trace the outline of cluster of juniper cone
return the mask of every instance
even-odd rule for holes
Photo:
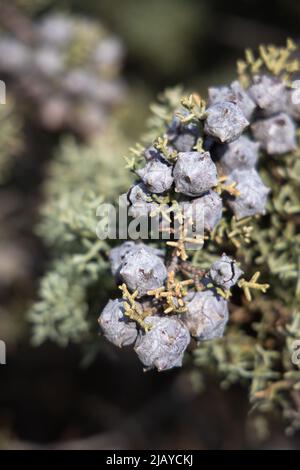
[[[105,124],[107,112],[122,100],[124,93],[124,85],[118,76],[123,56],[123,47],[119,39],[107,33],[103,27],[91,20],[60,13],[51,13],[34,23],[14,10],[12,16],[16,18],[12,25],[18,20],[19,29],[12,28],[8,20],[9,15],[0,14],[0,20],[9,32],[0,35],[0,72],[12,81],[21,98],[25,97],[31,105],[32,112],[39,123],[51,130],[69,129],[85,137],[99,131]]]
[[[143,153],[144,165],[141,169],[133,165],[133,170],[140,179],[132,186],[127,195],[130,217],[148,217],[160,211],[166,215],[166,207],[174,207],[194,224],[195,208],[199,209],[204,221],[205,234],[207,238],[222,220],[224,208],[232,213],[236,220],[265,214],[269,190],[260,177],[257,167],[260,153],[267,155],[281,155],[296,149],[296,120],[300,120],[300,101],[294,96],[295,90],[277,76],[262,73],[252,76],[248,86],[242,86],[238,80],[229,85],[208,90],[208,106],[196,95],[184,98],[166,127],[164,134],[157,138]],[[134,344],[134,349],[146,369],[155,368],[161,371],[181,365],[184,353],[192,337],[198,341],[211,340],[222,336],[228,319],[228,300],[231,288],[237,283],[240,288],[248,282],[240,278],[243,273],[234,259],[224,254],[206,270],[197,269],[187,258],[184,235],[180,239],[166,242],[166,253],[144,244],[128,241],[110,251],[110,257],[113,273],[123,293],[123,298],[109,301],[99,318],[100,327],[106,338],[119,347]]]

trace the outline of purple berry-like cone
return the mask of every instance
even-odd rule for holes
[[[182,123],[181,119],[175,115],[168,129],[167,133],[168,139],[176,150],[180,152],[187,152],[192,151],[195,145],[200,134],[199,123],[194,121],[186,123]],[[180,113],[188,115],[188,111],[184,109],[180,109]]]
[[[292,119],[286,113],[281,113],[277,115],[266,119],[259,120],[252,124],[251,128],[254,137],[270,155],[277,154],[282,154],[296,150],[296,126]]]
[[[148,162],[144,168],[137,171],[137,173],[140,177],[149,190],[154,193],[162,193],[170,189],[172,185],[173,181],[172,171],[172,167],[156,159],[153,159]]]
[[[231,143],[224,145],[218,145],[215,151],[216,156],[218,156],[220,165],[225,174],[229,173],[236,169],[242,170],[255,168],[258,158],[258,152],[260,144],[251,140],[246,136],[241,135],[238,139]]]
[[[111,266],[112,273],[115,275],[118,273],[121,267],[125,257],[127,254],[136,248],[136,246],[135,242],[131,241],[126,241],[120,245],[110,250],[109,257],[109,259]]]
[[[209,106],[223,101],[229,101],[234,103],[238,105],[244,115],[248,120],[251,118],[256,107],[256,105],[247,92],[243,88],[238,81],[233,81],[230,86],[214,87],[209,88],[208,92],[209,96]]]
[[[137,330],[136,323],[125,316],[124,312],[123,299],[117,299],[115,300],[110,300],[100,315],[98,322],[104,335],[110,342],[119,347],[127,346],[133,344],[137,337]]]
[[[137,250],[144,249],[150,254],[162,257],[164,253],[160,250],[140,242],[136,243],[133,241],[126,241],[118,246],[110,250],[109,257],[109,261],[110,259],[112,273],[115,275],[119,275],[121,269],[124,261],[127,255],[128,254]]]
[[[182,209],[185,220],[191,220],[193,224],[197,227],[196,233],[198,234],[202,228],[202,230],[212,231],[220,221],[222,217],[222,210],[223,206],[221,197],[213,190],[209,190],[200,197],[192,200],[182,201],[180,205]]]
[[[128,216],[135,218],[140,217],[147,216],[158,207],[157,203],[153,202],[150,191],[147,188],[144,183],[140,183],[133,185],[127,194],[128,199],[130,206],[128,212]]]
[[[138,290],[138,298],[146,295],[148,291],[162,287],[167,277],[167,271],[163,261],[159,257],[143,247],[142,247],[127,254],[124,259],[120,273],[122,279],[131,291]]]
[[[224,102],[219,102],[209,107],[206,112],[207,113],[207,117],[205,121],[204,129],[205,133],[221,143],[226,143],[231,142],[238,138],[249,123],[239,106],[229,101],[222,101]]]
[[[187,311],[182,316],[182,320],[188,328],[191,335],[199,341],[216,339],[223,336],[224,330],[228,320],[228,306],[227,302],[223,297],[219,296],[212,290],[206,290],[196,293],[192,299],[186,303]]]
[[[243,272],[238,266],[236,262],[231,258],[225,254],[222,254],[221,258],[215,261],[212,265],[209,271],[209,275],[212,280],[216,285],[221,287],[227,290],[234,286],[237,282],[240,277],[243,273]]]
[[[297,121],[299,121],[300,119],[300,94],[299,83],[297,88],[287,90],[286,103],[286,110],[287,114],[288,114]]]
[[[190,342],[190,335],[188,330],[184,324],[176,317],[162,317],[150,316],[146,318],[145,323],[149,325],[151,329],[144,333],[140,333],[134,349],[144,366],[148,369],[156,368],[160,371],[171,369],[175,367],[181,367],[184,353]]]
[[[286,100],[286,88],[285,84],[275,77],[271,77],[264,75],[260,76],[254,76],[253,80],[253,84],[249,87],[248,92],[250,96],[257,105],[262,111],[265,116],[269,116],[276,113],[281,112],[285,110]]]
[[[228,182],[232,181],[237,183],[236,188],[240,194],[232,199],[228,201],[228,203],[235,215],[237,220],[258,214],[264,214],[267,201],[267,197],[271,189],[265,186],[256,170],[252,169],[253,170],[243,171],[236,170],[230,174]]]
[[[177,161],[174,168],[174,176],[176,191],[185,195],[193,197],[199,196],[204,193],[217,184],[217,170],[215,165],[210,156],[209,152],[185,152],[179,154]]]

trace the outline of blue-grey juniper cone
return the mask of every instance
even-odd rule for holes
[[[175,115],[167,131],[168,139],[173,147],[179,152],[187,152],[192,151],[197,141],[200,136],[200,129],[199,124],[193,121],[187,123],[183,123],[179,117]],[[189,113],[181,107],[180,111],[185,117]]]
[[[222,337],[227,323],[229,314],[228,311],[228,301],[219,295],[214,290],[210,289],[199,292],[196,292],[192,299],[187,302],[187,309],[186,314],[182,316],[182,320],[187,327],[192,337],[199,341],[211,340],[217,338]]]
[[[125,316],[124,303],[123,299],[117,299],[113,300],[110,300],[104,309],[99,319],[99,324],[104,335],[110,342],[119,347],[127,346],[132,344],[135,342],[138,333],[136,323]]]
[[[286,104],[285,109],[286,113],[297,121],[300,120],[300,92],[299,87],[300,89],[300,81],[296,79],[294,87],[287,90],[286,95]]]
[[[143,216],[150,219],[160,208],[165,220],[170,220],[168,239],[153,240],[153,245],[165,247],[161,252],[141,242],[127,241],[112,249],[109,257],[112,265],[112,271],[123,292],[123,302],[119,299],[115,304],[109,303],[100,316],[99,323],[107,339],[121,346],[131,343],[145,369],[165,370],[182,365],[183,357],[192,337],[198,342],[212,340],[223,336],[229,317],[229,308],[231,289],[242,289],[248,283],[243,277],[243,259],[236,260],[232,250],[228,254],[223,252],[222,241],[226,224],[239,223],[266,214],[270,189],[264,180],[268,181],[265,174],[261,176],[259,170],[261,156],[281,155],[296,149],[296,129],[295,120],[300,120],[300,104],[293,99],[291,88],[279,78],[264,74],[256,74],[245,87],[237,81],[225,86],[209,88],[209,104],[201,106],[201,100],[182,99],[180,105],[174,105],[174,114],[168,118],[160,135],[146,146],[133,170],[137,178],[127,194],[129,216],[134,219]],[[174,226],[182,227],[185,222],[189,228],[201,227],[203,243],[200,259],[205,261],[197,261],[197,250],[200,245],[186,243],[190,232],[182,232],[178,240],[175,236]],[[217,237],[219,245],[218,258],[212,258],[208,243],[213,243]],[[189,250],[193,247],[195,257],[192,262]],[[127,321],[124,321],[122,305],[125,305]],[[121,330],[119,322],[124,323]]]
[[[260,177],[258,172],[254,169],[249,170],[234,170],[230,175],[228,181],[236,182],[236,188],[239,193],[240,194],[227,202],[236,217],[239,220],[245,217],[253,216],[257,214],[264,214],[268,195],[270,191],[268,187],[263,182]]]
[[[176,192],[193,197],[199,196],[218,184],[217,183],[217,170],[215,165],[211,158],[209,152],[180,152],[174,168],[174,177]]]
[[[218,162],[225,175],[237,169],[244,170],[255,168],[258,161],[259,152],[260,144],[257,142],[250,139],[249,137],[243,135],[231,143],[224,145],[217,145],[215,149],[216,156],[218,157]]]
[[[109,259],[111,266],[112,273],[116,276],[120,276],[120,271],[122,268],[126,257],[129,253],[133,253],[141,249],[148,251],[149,255],[153,255],[163,257],[164,255],[163,251],[145,244],[141,242],[126,241],[118,246],[110,250]]]
[[[147,294],[148,291],[162,287],[167,277],[167,270],[161,258],[144,247],[141,247],[126,254],[121,266],[120,273],[121,278],[132,292],[137,291],[138,297],[142,297]]]
[[[211,87],[208,89],[209,103],[211,105],[221,102],[228,101],[235,103],[240,108],[247,120],[251,119],[251,118],[256,107],[256,105],[249,95],[243,88],[238,81],[234,81],[228,86],[215,87]]]
[[[269,155],[283,154],[292,151],[296,149],[296,128],[292,118],[287,113],[280,113],[265,119],[260,119],[253,123],[251,127],[254,138],[258,141],[263,149],[266,150]]]
[[[234,286],[243,273],[243,272],[238,266],[235,260],[223,253],[220,259],[216,260],[211,266],[209,271],[209,275],[214,284],[223,288],[227,290]]]
[[[127,194],[127,197],[129,202],[129,206],[128,215],[134,218],[145,216],[149,215],[153,211],[158,208],[158,204],[152,199],[150,190],[146,186],[142,181],[141,183],[135,184],[131,187]]]
[[[188,329],[179,318],[173,317],[164,317],[150,316],[146,318],[146,323],[151,327],[149,331],[144,332],[140,332],[134,348],[140,360],[146,369],[150,369],[155,368],[159,371],[167,370],[176,367],[181,367],[184,353],[190,342],[190,335]]]
[[[209,107],[206,112],[207,113],[207,117],[205,121],[204,129],[205,133],[222,143],[226,143],[231,142],[238,138],[249,124],[249,123],[239,106],[233,102],[227,101],[222,101],[214,104]]]
[[[249,88],[248,92],[250,96],[256,104],[261,111],[264,116],[270,116],[285,110],[286,102],[286,85],[278,78],[264,75],[262,76],[253,76],[253,84]]]
[[[154,159],[147,163],[145,167],[137,171],[137,173],[140,177],[148,189],[153,193],[163,193],[170,189],[173,183],[172,169],[171,166],[164,163],[157,159]]]
[[[26,96],[29,103],[33,104],[32,110],[40,125],[52,130],[70,129],[75,133],[83,137],[88,137],[103,129],[112,108],[123,101],[125,93],[125,85],[119,77],[119,72],[124,58],[124,49],[121,41],[106,31],[101,24],[90,19],[65,13],[47,13],[32,23],[26,18],[30,29],[32,40],[25,43],[12,35],[3,33],[0,37],[0,73],[5,73],[19,92]]]
[[[223,208],[222,199],[219,194],[212,190],[209,190],[201,196],[193,199],[183,199],[180,203],[180,207],[182,208],[184,217],[186,222],[191,221],[193,228],[200,236],[206,229],[210,233],[218,224],[222,217],[222,210]]]

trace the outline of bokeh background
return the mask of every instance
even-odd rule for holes
[[[0,157],[11,159],[0,187],[0,338],[7,343],[7,365],[0,367],[0,448],[54,448],[185,449],[299,448],[299,435],[287,439],[282,424],[274,419],[270,430],[247,417],[248,407],[245,391],[238,387],[222,392],[213,378],[207,377],[205,390],[201,393],[197,379],[186,369],[160,374],[153,372],[143,374],[132,352],[120,352],[104,345],[89,364],[83,362],[81,345],[71,344],[63,348],[49,341],[35,348],[30,342],[31,332],[26,313],[37,295],[39,282],[53,255],[36,231],[41,207],[47,195],[44,188],[53,156],[65,135],[74,134],[79,141],[88,141],[87,134],[63,128],[48,129],[35,114],[35,110],[8,74],[4,73],[8,93],[13,101],[0,106],[1,118]],[[150,102],[166,87],[182,84],[186,88],[205,94],[207,86],[225,83],[234,77],[236,61],[247,47],[255,47],[262,43],[283,44],[288,36],[298,42],[300,30],[300,3],[296,0],[273,0],[272,5],[268,2],[252,0],[227,1],[215,0],[81,0],[59,1],[35,0],[1,1],[0,32],[6,35],[7,17],[13,7],[32,23],[55,10],[89,18],[105,27],[121,41],[124,52],[120,73],[124,89],[122,100],[113,111],[125,141],[120,148],[120,153],[136,141],[144,130]]]

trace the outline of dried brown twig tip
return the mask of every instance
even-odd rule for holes
[[[260,275],[259,271],[254,274],[250,280],[251,281],[246,281],[243,277],[238,283],[238,287],[242,288],[246,297],[247,300],[250,301],[252,300],[251,292],[250,289],[258,290],[264,293],[265,293],[270,286],[269,284],[263,284],[257,283],[257,281]]]

